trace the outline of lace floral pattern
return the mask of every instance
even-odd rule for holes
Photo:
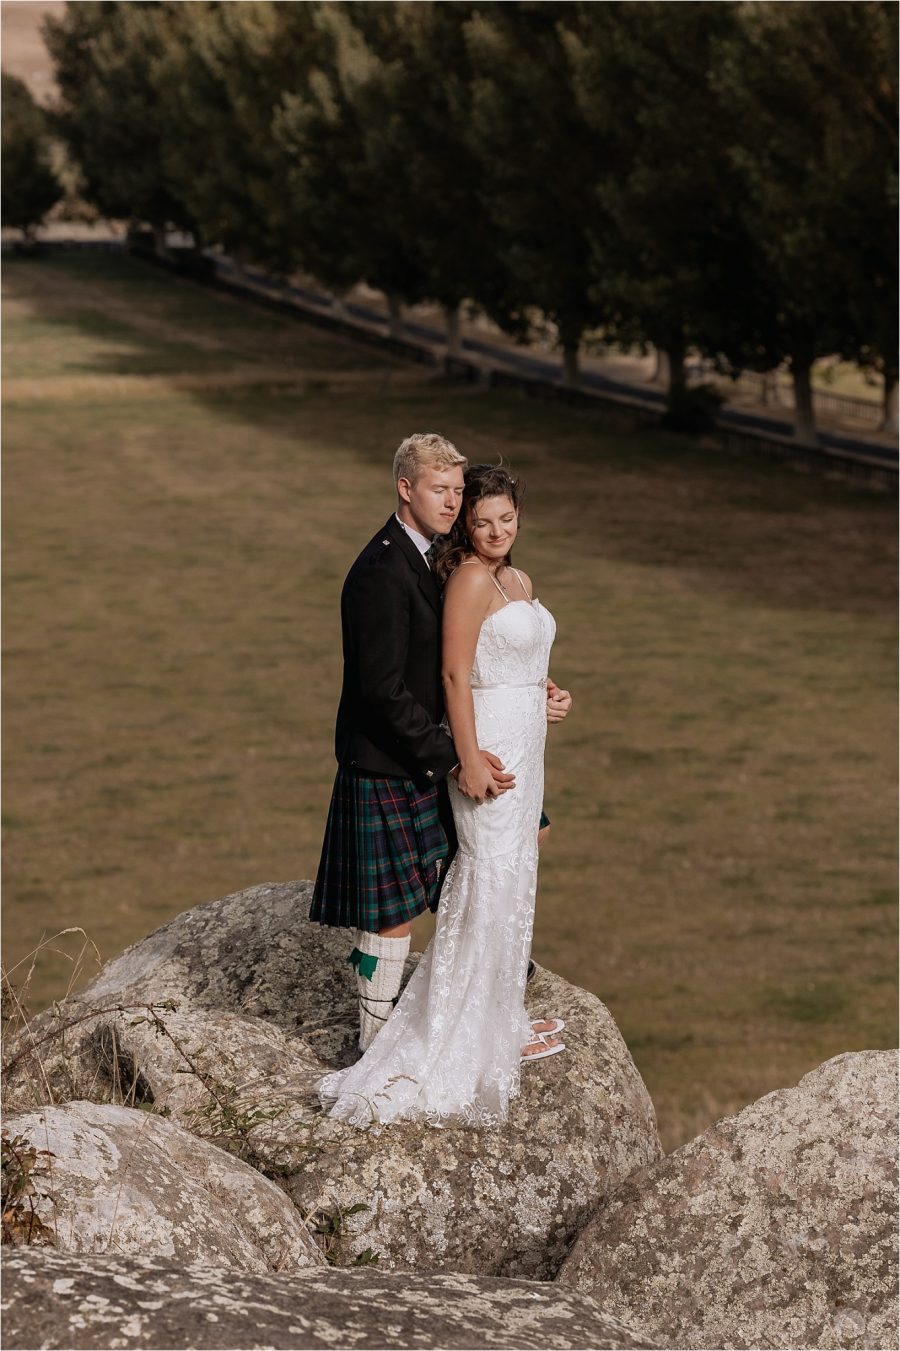
[[[537,830],[543,796],[543,756],[546,733],[546,676],[556,623],[539,601],[511,601],[483,621],[471,677],[479,744],[497,754],[516,778],[516,789],[479,805],[462,795],[451,779],[450,790],[459,847],[442,888],[435,933],[390,1018],[363,1057],[352,1067],[325,1076],[317,1086],[328,1114],[360,1127],[402,1119],[422,1120],[433,1126],[497,1126],[505,1120],[509,1102],[518,1093],[521,1046],[533,1038],[523,1000],[532,937],[537,875]]]

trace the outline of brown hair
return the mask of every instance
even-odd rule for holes
[[[501,465],[478,464],[471,466],[465,471],[463,500],[459,514],[449,534],[440,544],[440,550],[435,563],[435,571],[441,586],[445,585],[451,575],[475,549],[468,533],[468,512],[482,500],[490,497],[507,496],[515,508],[519,509],[524,493],[520,480]],[[502,560],[508,566],[511,562],[511,553]]]

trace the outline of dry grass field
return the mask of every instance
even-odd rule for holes
[[[5,964],[21,982],[31,950],[63,928],[81,925],[104,960],[186,907],[257,882],[314,874],[333,772],[332,731],[340,673],[338,594],[348,562],[391,510],[390,455],[411,430],[442,430],[474,461],[504,455],[528,482],[519,560],[560,626],[551,671],[576,697],[572,717],[549,736],[547,805],[555,825],[541,865],[535,956],[608,1003],[656,1102],[665,1147],[842,1051],[893,1044],[896,1033],[895,791],[895,510],[888,498],[772,465],[724,458],[671,435],[608,432],[599,417],[464,387],[122,258],[70,255],[5,263]],[[32,1010],[64,994],[82,938],[74,933],[42,949],[29,983]]]

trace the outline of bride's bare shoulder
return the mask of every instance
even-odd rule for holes
[[[528,574],[520,569],[510,567],[508,571],[516,577],[517,577],[528,598],[531,599],[534,593],[532,580]]]
[[[466,558],[452,571],[447,579],[447,589],[462,590],[466,592],[477,592],[491,585],[491,575],[486,567],[475,558]]]
[[[486,568],[475,559],[463,561],[451,574],[447,582],[445,590],[445,598],[451,595],[464,596],[475,596],[491,589],[492,584],[490,576]]]

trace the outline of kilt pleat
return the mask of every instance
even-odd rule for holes
[[[309,917],[318,923],[374,931],[409,921],[428,908],[436,910],[450,849],[439,809],[439,787],[419,790],[412,780],[363,775],[341,765],[336,776]]]

